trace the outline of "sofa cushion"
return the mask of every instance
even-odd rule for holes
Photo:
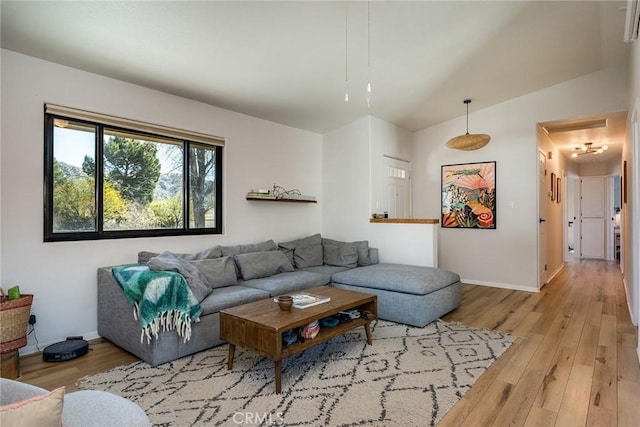
[[[137,263],[140,264],[148,264],[149,260],[154,257],[158,256],[162,253],[157,252],[145,251],[138,252]],[[174,253],[175,256],[188,261],[194,259],[194,255],[187,253]]]
[[[198,253],[194,255],[193,259],[196,260],[210,259],[222,257],[222,250],[220,246],[216,245],[216,246],[211,247],[199,252]]]
[[[297,271],[281,273],[268,277],[244,281],[240,282],[239,285],[259,289],[266,291],[272,296],[280,295],[315,286],[327,285],[331,280],[331,275],[325,274],[297,270]]]
[[[300,245],[296,246],[293,252],[294,260],[294,264],[296,268],[303,268],[315,266],[319,266],[323,264],[323,249],[322,245],[314,244],[310,244],[306,245]]]
[[[247,244],[228,246],[221,246],[222,256],[234,256],[240,254],[255,252],[259,252],[272,251],[279,249],[273,240],[268,240],[263,242],[255,244]]]
[[[336,273],[344,271],[348,269],[347,267],[333,266],[325,264],[321,266],[315,266],[309,267],[302,269],[296,271],[305,271],[309,272],[318,273],[331,276]]]
[[[294,256],[294,251],[297,246],[320,245],[322,244],[322,239],[319,233],[307,237],[291,241],[278,243],[279,249],[286,254],[292,264],[295,265]]]
[[[346,242],[330,239],[322,238],[322,242],[323,246],[332,245],[352,245],[356,247],[358,258],[357,265],[362,266],[370,265],[376,263],[371,260],[368,241],[364,241]]]
[[[361,267],[334,274],[331,282],[369,288],[380,289],[418,295],[425,295],[460,281],[459,275],[449,271],[437,268],[397,264],[378,264],[369,266]]]
[[[324,264],[343,267],[354,268],[358,266],[358,254],[356,246],[351,244],[336,245],[328,244],[323,246],[323,256]]]
[[[263,252],[255,252],[235,255],[234,258],[243,279],[248,280],[259,278],[267,277],[275,274],[295,270],[285,255],[279,251],[267,251]]]
[[[201,303],[201,307],[203,311],[203,316],[206,315],[218,312],[221,310],[239,305],[244,304],[269,297],[269,293],[259,289],[241,286],[228,286],[214,289]]]
[[[19,426],[60,427],[62,424],[62,416],[65,388],[61,387],[50,392],[46,392],[28,399],[18,401],[8,405],[0,407],[0,425],[5,426]]]
[[[237,285],[237,280],[236,265],[232,257],[221,257],[219,258],[203,259],[190,261],[190,263],[196,267],[204,277],[211,288],[217,288],[226,286]]]
[[[187,261],[204,259],[217,258],[222,256],[222,251],[220,246],[213,246],[195,254],[185,253],[175,253],[174,255]],[[157,252],[145,251],[139,251],[138,254],[138,264],[147,264],[150,259],[161,254]]]
[[[150,259],[148,265],[151,270],[158,270],[175,271],[183,275],[187,281],[189,287],[199,303],[210,293],[212,288],[205,277],[201,273],[195,265],[177,255],[170,252],[163,252],[163,253]]]

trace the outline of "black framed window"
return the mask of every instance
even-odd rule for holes
[[[58,109],[45,107],[44,241],[65,241],[198,234],[220,234],[222,230],[222,162],[223,140],[215,138],[213,145],[198,134],[193,134],[198,141],[183,138],[188,132],[156,127],[163,134],[151,132],[154,126],[90,113],[61,115]]]

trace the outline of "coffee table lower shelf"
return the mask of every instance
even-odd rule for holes
[[[220,337],[229,343],[228,360],[228,369],[232,370],[236,346],[254,351],[274,362],[275,389],[276,393],[281,393],[282,360],[361,326],[365,328],[367,344],[372,345],[370,322],[377,318],[377,296],[368,294],[325,287],[318,287],[304,291],[332,297],[330,302],[304,309],[293,309],[288,312],[281,311],[271,299],[250,303],[220,312]],[[343,311],[355,309],[368,313],[367,318],[360,318],[331,327],[322,327],[315,338],[283,346],[281,337],[285,332]]]

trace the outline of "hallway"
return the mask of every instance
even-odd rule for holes
[[[480,379],[443,420],[440,425],[490,426],[522,425],[531,426],[636,426],[640,417],[640,368],[637,357],[636,329],[631,322],[619,267],[614,261],[577,260],[570,263],[538,293],[464,285],[462,307],[443,318],[447,321],[457,321],[472,326],[497,330],[521,337]]]

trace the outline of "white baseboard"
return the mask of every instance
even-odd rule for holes
[[[19,350],[19,355],[24,356],[41,352],[49,345],[62,341],[66,340],[66,337],[62,337],[57,339],[44,342],[39,342],[37,346],[34,344],[25,346]],[[90,340],[95,339],[100,337],[96,331],[86,332],[87,333],[80,334],[86,341]]]
[[[632,323],[634,326],[638,326],[638,314],[634,312],[631,301],[630,296],[628,284],[626,278],[626,276],[623,276],[623,283],[628,309]]]
[[[547,283],[551,282],[564,268],[565,267],[565,263],[563,262],[555,271],[551,273],[549,277],[547,279]]]
[[[517,285],[509,284],[505,283],[487,282],[468,279],[461,278],[461,282],[464,284],[480,285],[481,286],[501,288],[528,292],[539,293],[539,289]]]

